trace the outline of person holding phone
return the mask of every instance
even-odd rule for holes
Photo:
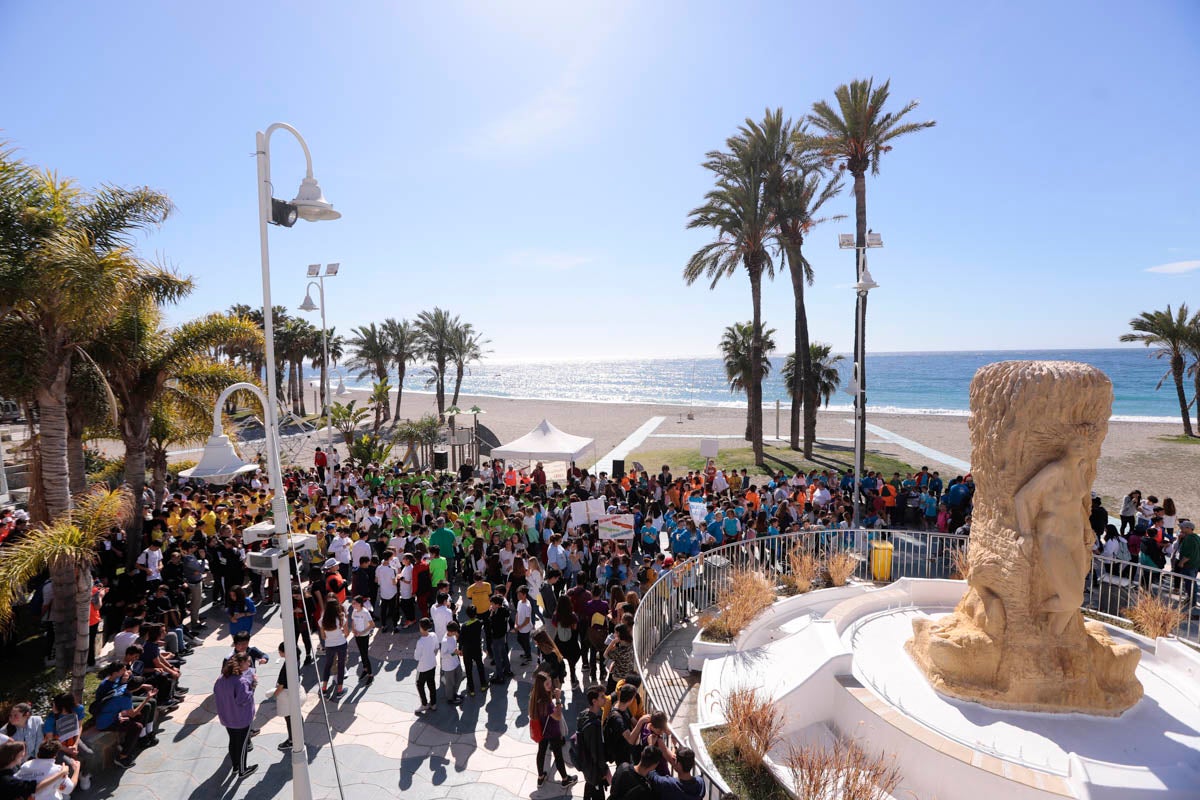
[[[563,753],[563,746],[565,742],[565,725],[563,717],[563,703],[561,690],[555,689],[553,680],[549,674],[540,671],[535,673],[530,695],[528,710],[531,728],[538,742],[537,761],[538,777],[537,784],[540,788],[547,780],[546,759],[548,752],[553,755],[562,787],[567,788],[578,782],[578,776],[567,774]]]

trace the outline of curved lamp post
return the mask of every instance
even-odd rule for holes
[[[338,275],[341,263],[326,264],[323,273],[320,264],[312,264],[308,266],[307,276],[318,280],[310,280],[306,287],[306,296],[299,306],[300,310],[310,312],[318,308],[311,298],[311,290],[314,285],[318,288],[320,302],[322,346],[321,398],[328,429],[327,448],[332,452],[334,446],[331,407],[328,390],[328,353],[326,315],[326,303],[324,291],[324,278]],[[339,377],[338,395],[345,394],[344,381]],[[327,485],[332,486],[332,470],[329,470]]]

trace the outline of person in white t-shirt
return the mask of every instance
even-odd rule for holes
[[[361,560],[365,558],[369,561],[373,555],[373,551],[366,535],[361,534],[359,539],[352,544],[351,551],[351,564],[357,565],[361,564]]]
[[[531,647],[531,637],[533,630],[533,624],[532,607],[529,599],[527,586],[523,585],[517,589],[517,601],[514,625],[514,629],[517,634],[518,642],[523,651],[523,663],[528,664],[532,662]]]
[[[436,710],[436,697],[435,674],[438,662],[439,642],[433,630],[433,622],[428,618],[422,618],[418,623],[421,634],[415,645],[414,657],[417,661],[417,687],[421,704],[419,712]],[[428,700],[425,691],[428,690]]]
[[[416,611],[414,597],[414,555],[406,553],[402,558],[402,566],[399,573],[397,584],[400,602],[400,607],[405,621],[403,627],[408,628],[413,624],[416,618]]]
[[[80,771],[80,761],[63,756],[64,764],[60,766],[56,761],[61,755],[61,745],[57,740],[51,739],[40,744],[36,752],[36,757],[25,761],[13,776],[18,779],[37,781],[38,787],[33,797],[37,800],[62,800],[70,796],[79,779]],[[56,774],[61,780],[46,780]]]
[[[393,551],[389,549],[384,552],[384,558],[375,571],[375,578],[378,589],[380,621],[379,625],[381,632],[388,632],[390,622],[390,630],[394,631],[399,620],[398,591],[397,585],[398,575]]]
[[[136,563],[137,568],[144,574],[149,593],[153,591],[152,585],[161,582],[161,570],[163,559],[160,542],[152,540],[147,548],[138,557]]]
[[[368,684],[373,681],[373,672],[369,652],[370,635],[375,626],[371,613],[366,606],[367,599],[360,595],[353,598],[349,617],[350,627],[357,646],[363,671],[362,681]]]
[[[461,664],[461,653],[458,642],[460,627],[458,623],[452,620],[448,624],[445,637],[440,644],[440,661],[442,680],[442,686],[449,705],[459,705],[463,701],[459,690],[463,677],[463,672]]]
[[[449,623],[454,620],[454,613],[453,609],[449,604],[449,595],[443,592],[437,595],[436,604],[430,611],[430,616],[434,625],[434,629],[438,642],[444,640]]]

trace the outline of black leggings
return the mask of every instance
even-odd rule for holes
[[[361,664],[363,667],[365,675],[372,675],[372,668],[369,653],[369,636],[355,636],[355,641],[358,648]]]
[[[228,749],[232,768],[237,772],[244,772],[246,768],[246,762],[247,746],[250,728],[246,727],[243,728],[227,728],[229,739],[229,745]]]
[[[564,740],[556,737],[552,739],[544,737],[538,744],[537,757],[537,768],[539,776],[546,775],[545,766],[546,755],[548,750],[553,754],[556,766],[561,778],[565,780],[568,776],[565,766],[562,752]]]

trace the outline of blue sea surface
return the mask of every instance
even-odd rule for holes
[[[977,368],[996,361],[1033,359],[1079,361],[1096,366],[1107,374],[1114,384],[1113,419],[1174,422],[1179,420],[1177,399],[1170,379],[1159,390],[1155,388],[1169,365],[1152,357],[1145,349],[1127,349],[873,353],[867,358],[868,406],[876,412],[912,414],[966,415],[969,384]],[[462,393],[468,395],[594,402],[626,402],[706,406],[745,406],[745,394],[730,392],[720,358],[680,358],[518,362],[486,361],[471,366],[463,382]],[[776,357],[764,387],[764,405],[789,401],[780,376],[783,358]],[[409,368],[405,390],[427,391],[425,369]],[[840,390],[831,400],[830,409],[850,410],[851,397]],[[851,372],[849,355],[838,366],[845,384]]]

